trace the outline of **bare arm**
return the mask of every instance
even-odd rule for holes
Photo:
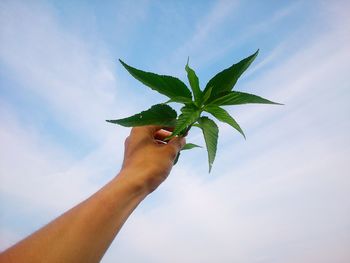
[[[185,143],[185,138],[174,137],[167,145],[156,140],[162,140],[171,133],[154,126],[132,128],[130,135],[126,140],[123,166],[119,174],[106,185],[89,198],[76,206],[25,239],[0,254],[0,262],[72,262],[76,263],[81,262],[87,263],[92,262],[99,262],[113,240],[131,213],[144,198],[158,187],[167,177],[171,170],[175,156]]]

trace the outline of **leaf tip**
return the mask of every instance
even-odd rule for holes
[[[209,164],[209,173],[211,173],[212,168],[212,164],[210,162]]]
[[[285,104],[271,101],[270,102],[269,104],[275,105],[279,105],[284,106]]]
[[[129,67],[123,60],[119,59],[118,59],[120,63],[121,63],[124,68],[128,70],[128,66]]]
[[[258,55],[260,51],[259,47],[251,56],[252,57],[255,59]]]

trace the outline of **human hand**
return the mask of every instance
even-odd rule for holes
[[[141,189],[146,191],[147,194],[155,190],[168,176],[173,166],[173,163],[178,153],[185,144],[185,137],[175,137],[166,143],[164,139],[172,134],[168,129],[158,126],[143,126],[132,128],[130,135],[126,138],[125,143],[124,159],[122,167],[122,176],[125,176],[134,181]]]

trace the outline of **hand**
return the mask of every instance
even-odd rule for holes
[[[65,213],[58,218],[28,237],[0,254],[0,262],[25,262],[29,263],[40,262],[99,262],[112,241],[132,212],[142,200],[165,180],[172,168],[174,159],[185,143],[185,139],[181,137],[174,137],[167,143],[163,140],[172,133],[158,126],[144,126],[131,129],[130,135],[126,140],[123,167],[119,174],[93,195]]]
[[[130,135],[125,139],[125,149],[121,175],[133,180],[144,190],[146,190],[147,194],[155,190],[167,177],[172,169],[173,163],[178,153],[185,144],[185,137],[174,137],[168,143],[163,140],[171,134],[171,132],[160,126],[143,126],[132,128]],[[123,171],[128,171],[124,173]]]

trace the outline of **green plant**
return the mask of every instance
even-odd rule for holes
[[[207,84],[203,90],[200,89],[198,78],[194,70],[190,68],[187,61],[185,68],[190,86],[192,91],[179,79],[171,76],[161,75],[140,70],[130,66],[120,60],[121,63],[130,74],[145,85],[169,98],[169,100],[160,104],[153,105],[150,109],[126,118],[106,121],[128,127],[147,125],[175,126],[169,139],[175,136],[185,136],[193,126],[201,129],[203,133],[208,154],[209,168],[210,173],[214,161],[217,149],[218,133],[219,129],[215,122],[206,116],[202,116],[203,111],[209,113],[217,119],[230,125],[245,137],[243,130],[235,120],[222,106],[226,106],[253,103],[270,104],[279,104],[255,95],[232,90],[238,79],[254,60],[258,54],[259,49],[255,53],[215,75]],[[167,104],[174,102],[183,104],[181,110],[181,114],[177,117],[177,112]],[[186,144],[183,150],[195,148],[200,146],[193,144]],[[178,161],[178,155],[174,163]]]

